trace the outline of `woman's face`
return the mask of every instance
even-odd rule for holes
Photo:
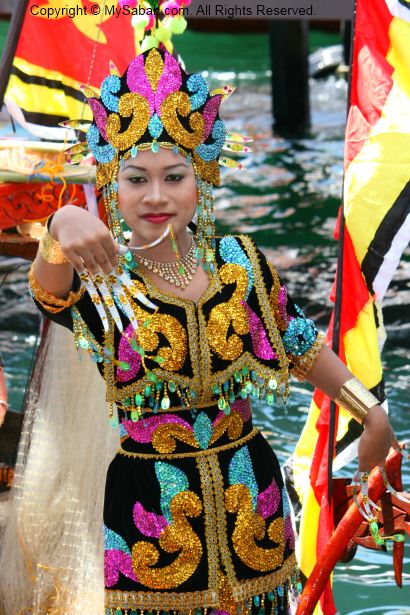
[[[196,180],[192,164],[186,165],[185,158],[180,154],[175,154],[172,150],[161,148],[156,154],[150,150],[140,151],[135,158],[128,158],[118,175],[118,185],[119,207],[125,221],[138,239],[144,243],[152,242],[159,237],[170,223],[173,227],[176,235],[180,237],[195,214],[197,202],[197,191]]]

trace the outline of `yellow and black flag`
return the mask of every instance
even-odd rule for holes
[[[346,129],[343,215],[343,258],[338,261],[341,284],[336,301],[339,309],[333,315],[326,342],[332,346],[333,318],[338,320],[339,335],[337,341],[339,355],[353,373],[380,399],[384,399],[383,375],[380,354],[385,336],[382,318],[381,303],[404,250],[410,240],[410,3],[404,0],[357,0],[351,76],[349,109]],[[334,438],[330,429],[331,415],[329,399],[316,389],[305,427],[295,450],[292,465],[293,485],[302,508],[300,532],[300,566],[305,577],[309,577],[333,530],[333,515],[329,484],[332,456],[334,470],[355,458],[361,429],[343,409],[336,408]],[[315,612],[333,615],[336,611],[329,583]]]
[[[110,60],[121,71],[125,70],[130,58],[135,54],[135,39],[130,17],[116,12],[117,0],[28,0],[14,56],[4,101],[11,101],[22,110],[25,120],[30,124],[55,127],[61,121],[71,119],[92,119],[79,85],[84,84],[98,89],[102,80],[109,72]]]

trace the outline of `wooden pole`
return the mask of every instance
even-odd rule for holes
[[[15,2],[14,9],[9,28],[7,38],[1,60],[0,69],[0,108],[3,106],[4,96],[8,83],[13,60],[24,19],[28,2],[28,0],[16,0]]]
[[[295,133],[307,130],[310,126],[310,111],[308,73],[308,21],[292,21],[272,20],[270,24],[270,49],[272,73],[272,98],[274,122],[273,129],[279,133]]]

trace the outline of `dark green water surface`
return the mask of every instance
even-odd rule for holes
[[[332,237],[342,187],[343,141],[347,86],[345,81],[332,76],[323,81],[311,81],[312,128],[309,134],[293,139],[285,139],[272,134],[272,127],[268,51],[268,38],[264,35],[214,35],[190,33],[178,45],[190,72],[209,66],[208,77],[214,87],[228,83],[236,84],[237,90],[223,105],[221,114],[230,129],[252,135],[255,140],[253,153],[244,159],[246,171],[223,170],[223,185],[216,193],[219,231],[249,232],[274,262],[287,282],[291,293],[320,327],[326,328],[330,312],[329,294],[335,267],[336,245]],[[352,563],[337,566],[334,578],[334,591],[339,613],[343,615],[399,615],[410,614],[410,548],[408,540],[405,549],[404,574],[404,590],[394,586],[391,552],[372,552],[360,549]],[[399,439],[410,439],[410,378],[409,351],[410,259],[407,251],[384,302],[388,337],[383,356],[391,417]],[[11,405],[16,409],[20,408],[37,333],[38,317],[26,293],[25,274],[20,269],[11,273],[0,291],[0,348],[5,360]],[[270,408],[262,403],[255,410],[255,421],[263,430],[282,462],[292,452],[304,422],[311,398],[311,388],[303,384],[294,384],[288,414]],[[404,484],[410,492],[410,461],[404,467]],[[355,469],[353,465],[343,472],[350,476]],[[311,39],[311,49],[318,46],[314,35]],[[0,260],[4,271],[9,268],[4,260]]]

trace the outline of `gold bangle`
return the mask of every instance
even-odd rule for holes
[[[67,297],[65,298],[56,297],[41,287],[38,283],[34,275],[33,268],[33,264],[29,271],[29,285],[32,296],[43,308],[51,313],[58,313],[78,302],[84,293],[85,287],[81,286],[78,291],[70,291]]]
[[[63,253],[61,249],[60,243],[52,237],[47,229],[46,230],[40,242],[40,253],[43,259],[47,262],[51,264],[65,264],[70,262]]]
[[[363,425],[369,409],[376,405],[380,404],[380,401],[357,379],[353,377],[345,383],[342,386],[335,398],[335,402],[346,410],[358,422]]]

